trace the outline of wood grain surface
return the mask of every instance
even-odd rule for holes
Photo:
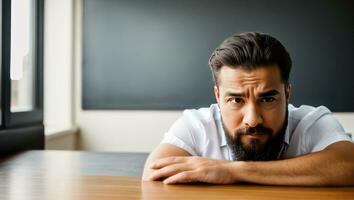
[[[72,200],[76,199],[87,200],[130,199],[142,199],[149,200],[182,199],[186,200],[193,199],[207,200],[212,199],[319,199],[323,200],[332,199],[354,199],[354,187],[305,187],[267,186],[248,184],[220,185],[199,184],[171,185],[165,185],[160,182],[142,182],[139,176],[122,176],[117,172],[111,170],[107,170],[104,166],[110,166],[109,162],[100,164],[91,164],[100,161],[104,161],[105,153],[96,154],[91,156],[86,153],[50,151],[29,151],[15,156],[0,163],[0,199],[5,200],[9,199],[14,200]],[[92,158],[91,162],[86,161],[82,161],[81,155]],[[139,158],[144,160],[145,156],[132,154],[131,157]],[[114,166],[113,160],[119,160],[119,158],[109,159]],[[128,163],[125,167],[134,166]],[[99,166],[103,166],[101,172]],[[95,168],[91,172],[89,168]],[[112,154],[107,153],[109,158]],[[119,154],[114,154],[118,157]],[[112,173],[117,175],[110,175]]]

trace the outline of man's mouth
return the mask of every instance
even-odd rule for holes
[[[266,137],[267,135],[263,133],[255,132],[250,133],[252,132],[250,132],[245,134],[244,135],[244,136],[250,139],[260,139]]]
[[[248,132],[243,135],[266,135],[264,133],[258,132]]]

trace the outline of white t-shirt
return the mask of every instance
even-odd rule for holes
[[[176,121],[165,135],[161,143],[166,143],[174,145],[183,149],[192,155],[225,160],[232,160],[231,151],[227,144],[225,135],[221,121],[219,108],[217,104],[213,104],[208,108],[201,108],[197,110],[193,109],[184,111],[182,116]],[[326,107],[322,106],[318,107],[304,106],[298,108],[289,104],[288,125],[284,138],[285,147],[281,157],[282,159],[294,157],[322,150],[331,144],[340,141],[349,141],[353,142],[349,134],[345,132],[343,128]]]

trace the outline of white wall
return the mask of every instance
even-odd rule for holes
[[[73,8],[73,0],[46,0],[44,3],[44,84],[44,119],[46,139],[46,149],[75,149],[74,123],[73,110],[73,80]]]
[[[353,141],[354,139],[354,113],[349,113],[349,112],[347,113],[333,113],[333,114],[336,118],[342,125],[344,127],[345,131],[351,134],[352,136]]]
[[[57,128],[67,127],[72,125],[72,101],[71,97],[72,89],[72,54],[73,50],[72,45],[72,25],[73,15],[72,0],[45,0],[45,9],[44,16],[45,16],[44,33],[44,110],[45,119],[44,124],[52,129]]]
[[[179,116],[180,112],[167,111],[163,112],[159,111],[83,111],[78,108],[77,118],[77,122],[80,129],[80,133],[79,148],[84,150],[97,151],[118,151],[141,152],[149,152],[158,144],[161,139],[163,134],[176,119]]]
[[[75,0],[75,40],[74,50],[75,60],[74,64],[75,68],[75,108],[76,122],[80,129],[79,148],[83,150],[98,151],[120,151],[143,152],[149,152],[157,145],[162,138],[164,132],[168,130],[169,126],[181,115],[181,111],[94,111],[86,111],[81,109],[81,84],[82,54],[81,43],[82,27],[81,17],[82,13],[81,0]],[[343,124],[347,131],[354,132],[354,113],[337,113],[335,115]]]

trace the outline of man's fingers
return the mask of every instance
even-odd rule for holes
[[[162,179],[160,178],[164,178],[172,176],[183,171],[185,171],[189,170],[189,169],[188,165],[184,164],[173,164],[159,169],[154,171],[150,176],[149,179],[150,180],[152,181]]]
[[[193,171],[183,171],[183,172],[176,174],[168,178],[163,181],[164,184],[169,184],[184,183],[197,182],[198,180],[196,175],[198,175]]]
[[[182,162],[184,162],[185,161],[187,157],[177,156],[175,157],[168,157],[160,159],[152,163],[150,166],[151,169],[159,169],[165,167],[169,165],[176,164]]]

